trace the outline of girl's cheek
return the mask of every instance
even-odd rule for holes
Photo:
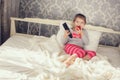
[[[82,24],[81,27],[84,27],[86,25]]]

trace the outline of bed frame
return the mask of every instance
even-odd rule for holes
[[[47,19],[33,18],[17,18],[11,17],[11,27],[10,34],[11,36],[15,34],[20,34],[16,32],[15,21],[20,21],[29,22],[36,23],[45,24],[52,25],[59,26],[61,22],[66,22],[70,24],[72,24],[71,21],[63,20],[55,20]],[[120,34],[120,31],[115,31],[111,29],[102,27],[100,26],[92,26],[87,24],[85,28],[86,29],[88,29],[98,31],[105,32],[109,33]]]

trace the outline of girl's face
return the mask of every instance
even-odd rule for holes
[[[83,28],[85,25],[85,21],[82,19],[78,17],[77,17],[73,23],[74,23],[74,27],[79,26],[81,26]]]

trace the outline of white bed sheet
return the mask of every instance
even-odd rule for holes
[[[65,68],[65,65],[58,60],[66,57],[63,55],[60,56],[60,50],[59,50],[57,45],[59,45],[54,41],[56,41],[55,36],[54,36],[50,38],[34,36],[27,36],[26,38],[26,35],[16,35],[14,36],[13,36],[4,43],[0,48],[0,72],[1,70],[0,76],[0,80],[22,80],[20,79],[27,80],[108,80],[106,79],[113,80],[119,80],[120,78],[120,69],[112,66],[111,65],[107,60],[105,57],[99,55],[93,58],[92,60],[88,61],[84,61],[81,59],[76,59],[75,63],[71,66],[69,68]],[[110,52],[108,48],[104,47],[105,48],[101,47],[98,49],[98,53],[105,54],[102,52]],[[55,43],[57,44],[52,44]],[[7,76],[10,75],[12,76]],[[13,74],[15,75],[12,75]]]
[[[19,34],[15,35],[9,38],[2,46],[7,46],[23,49],[30,49],[28,50],[33,49],[33,44],[35,47],[34,46],[34,50],[37,46],[34,45],[39,45],[39,41],[40,42],[42,42],[48,39],[47,37],[39,36],[30,35],[22,34]],[[120,67],[120,49],[117,47],[112,47],[100,45],[97,50],[97,53],[102,54],[100,55],[106,56],[112,65],[116,67]],[[34,41],[38,42],[38,44],[33,43],[36,42]]]

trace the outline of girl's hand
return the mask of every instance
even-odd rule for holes
[[[71,33],[67,30],[65,30],[64,37],[65,38]]]
[[[77,30],[78,34],[82,35],[83,34],[82,29],[83,28],[79,29],[78,32]]]

